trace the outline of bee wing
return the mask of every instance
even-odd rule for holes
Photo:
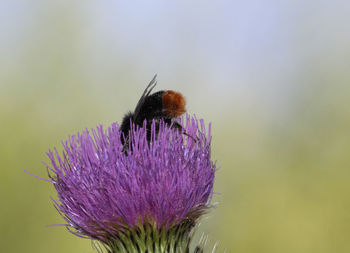
[[[133,119],[134,121],[137,117],[139,113],[140,109],[142,106],[147,96],[149,96],[149,95],[155,86],[156,86],[157,82],[156,77],[157,79],[157,75],[155,75],[144,91],[136,106],[134,112]]]

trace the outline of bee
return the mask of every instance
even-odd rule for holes
[[[131,128],[131,123],[142,128],[144,120],[148,121],[147,122],[147,138],[150,142],[151,134],[151,128],[152,120],[158,122],[162,120],[168,125],[178,129],[182,131],[182,127],[175,119],[182,115],[186,112],[185,105],[186,107],[186,101],[184,97],[181,93],[170,90],[162,90],[151,94],[152,91],[157,84],[156,74],[144,91],[136,106],[134,112],[129,112],[124,116],[120,127],[121,133],[121,141],[124,146],[124,152],[128,142],[129,136],[129,132]]]

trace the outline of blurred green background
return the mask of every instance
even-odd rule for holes
[[[0,252],[94,252],[90,241],[75,237],[61,227],[44,227],[62,222],[48,197],[56,195],[50,184],[27,175],[24,169],[45,178],[46,172],[41,160],[47,160],[45,153],[49,148],[60,145],[60,141],[84,128],[119,121],[127,110],[133,109],[146,84],[158,72],[158,89],[172,89],[180,91],[187,97],[188,111],[213,123],[213,156],[220,168],[216,175],[214,203],[218,204],[202,221],[196,235],[209,234],[208,249],[219,241],[219,252],[300,253],[350,252],[350,47],[350,1],[271,1],[145,1],[141,3],[133,1],[37,1],[14,0],[0,2],[0,192],[1,196],[0,221]]]

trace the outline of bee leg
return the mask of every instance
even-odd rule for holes
[[[185,131],[181,124],[180,125],[177,121],[173,121],[172,123],[172,127],[173,127],[181,131],[185,136],[189,137],[195,142],[199,141],[199,139],[196,135],[196,138],[195,138],[189,134]]]

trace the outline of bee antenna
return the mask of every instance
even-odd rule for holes
[[[150,94],[153,89],[157,84],[157,79],[156,81],[157,75],[157,73],[150,82],[144,91],[141,97],[138,102],[134,111],[133,119],[137,118],[139,112],[144,102],[146,97]]]

